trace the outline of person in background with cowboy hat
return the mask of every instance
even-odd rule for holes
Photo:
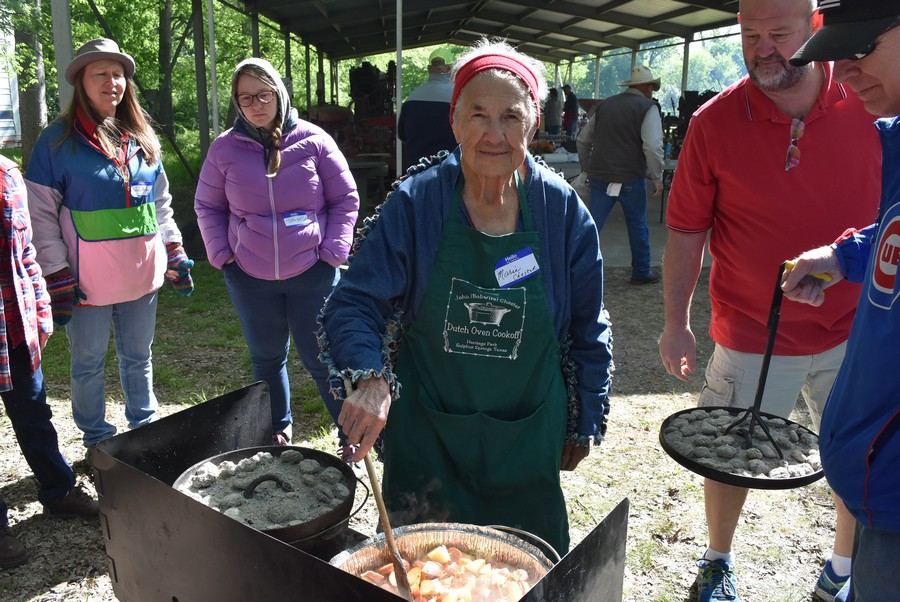
[[[401,107],[398,122],[398,136],[403,144],[403,167],[404,171],[424,158],[430,158],[440,150],[452,151],[457,145],[448,117],[451,97],[453,89],[450,80],[450,71],[454,60],[450,51],[444,48],[438,48],[431,53],[429,60],[427,81],[411,92]]]
[[[860,230],[850,229],[833,244],[802,253],[785,272],[782,288],[787,298],[824,308],[833,301],[831,288],[827,295],[822,291],[843,279],[863,283],[846,354],[825,407],[818,439],[826,478],[856,520],[851,575],[834,599],[839,602],[878,602],[898,599],[900,567],[900,379],[897,375],[898,346],[900,342],[900,309],[896,302],[900,281],[898,277],[897,222],[900,211],[900,116],[900,0],[833,0],[819,2],[824,25],[789,61],[799,66],[814,61],[834,61],[834,78],[857,93],[870,114],[886,117],[875,122],[882,143],[882,195],[877,221]],[[820,272],[832,276],[828,281],[809,276]],[[855,176],[845,171],[839,176],[855,183]],[[834,141],[842,143],[846,134],[835,132]],[[848,197],[846,203],[858,203],[860,199]],[[848,225],[865,226],[868,221]],[[803,221],[791,225],[803,227]]]
[[[667,206],[668,237],[663,261],[665,324],[658,350],[667,373],[684,381],[696,370],[696,340],[690,324],[690,308],[707,244],[712,260],[708,283],[712,310],[709,335],[716,344],[704,374],[699,406],[752,407],[767,346],[773,285],[783,260],[842,233],[848,220],[869,223],[877,210],[879,161],[877,137],[859,97],[832,77],[832,67],[827,61],[796,68],[787,61],[812,34],[819,20],[814,0],[741,0],[739,17],[743,54],[748,73],[693,113],[681,152]],[[783,303],[760,410],[787,419],[802,397],[815,431],[845,351],[859,293],[859,286],[843,283],[829,291],[830,305],[814,312]],[[736,558],[732,546],[749,490],[706,478],[704,492],[709,544],[700,559],[696,582],[700,602],[715,600],[737,601]],[[814,588],[821,600],[831,601],[849,575],[854,520],[836,497],[835,541]],[[758,580],[765,576],[748,574],[741,579]]]
[[[654,198],[662,194],[663,136],[660,112],[651,95],[660,88],[660,78],[654,78],[651,71],[642,65],[632,69],[631,79],[620,83],[626,90],[599,103],[590,122],[578,135],[576,144],[582,169],[586,174],[590,189],[590,211],[601,233],[606,220],[617,202],[621,203],[626,221],[632,258],[631,284],[651,284],[659,281],[660,273],[651,269],[651,254],[646,214],[647,202],[645,179],[652,181]]]
[[[89,458],[93,445],[116,434],[116,427],[106,420],[104,368],[112,323],[128,428],[136,428],[157,418],[157,400],[153,390],[151,348],[155,330],[158,292],[168,277],[179,294],[189,295],[193,289],[190,271],[193,264],[182,248],[182,236],[174,220],[166,174],[162,164],[160,144],[130,82],[135,72],[134,58],[120,51],[115,41],[101,38],[83,44],[65,71],[66,82],[74,86],[73,99],[61,117],[49,125],[38,138],[25,174],[38,261],[46,277],[54,322],[66,328],[71,358],[71,401],[75,423],[82,431]]]

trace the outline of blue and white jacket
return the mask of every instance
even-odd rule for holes
[[[127,148],[127,161],[120,167],[87,140],[79,130],[60,143],[64,125],[61,119],[50,124],[37,139],[25,177],[38,261],[45,275],[52,274],[66,267],[70,269],[87,298],[83,303],[89,305],[107,305],[135,300],[160,288],[163,284],[167,261],[165,242],[181,242],[182,237],[174,220],[167,180],[161,161],[148,165],[140,148],[131,140]],[[128,169],[128,178],[123,178],[122,169]]]

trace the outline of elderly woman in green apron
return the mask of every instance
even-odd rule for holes
[[[320,341],[336,397],[345,398],[339,421],[350,442],[358,444],[357,462],[378,443],[384,463],[383,488],[392,523],[454,522],[515,527],[539,536],[564,555],[569,547],[567,512],[560,482],[560,470],[573,470],[605,434],[611,364],[611,333],[602,302],[602,266],[597,231],[588,211],[565,180],[529,155],[526,149],[539,124],[540,104],[548,91],[541,64],[503,43],[483,42],[456,61],[452,75],[454,86],[450,118],[460,148],[423,161],[402,179],[364,230],[347,271],[323,308]]]

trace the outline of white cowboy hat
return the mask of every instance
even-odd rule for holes
[[[660,78],[654,78],[652,73],[649,68],[642,66],[637,66],[632,69],[630,80],[618,83],[619,86],[632,86],[644,84],[652,84],[655,90],[660,90]]]
[[[133,58],[129,55],[121,52],[116,42],[105,38],[99,38],[90,41],[81,46],[76,53],[75,57],[65,70],[65,78],[69,84],[74,85],[76,76],[81,69],[90,63],[101,60],[111,60],[119,62],[123,65],[125,75],[129,80],[133,77],[135,70],[135,64]]]

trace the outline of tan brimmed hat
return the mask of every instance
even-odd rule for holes
[[[632,86],[646,84],[652,84],[655,90],[659,90],[661,83],[660,78],[654,78],[650,69],[643,66],[637,66],[632,69],[630,80],[618,83],[619,86]]]
[[[129,55],[121,52],[116,42],[105,38],[99,38],[90,41],[81,46],[76,53],[75,57],[65,70],[65,78],[69,84],[74,85],[76,76],[81,69],[90,63],[100,60],[111,60],[123,64],[125,76],[129,79],[133,77],[135,70],[135,64],[133,58]]]

